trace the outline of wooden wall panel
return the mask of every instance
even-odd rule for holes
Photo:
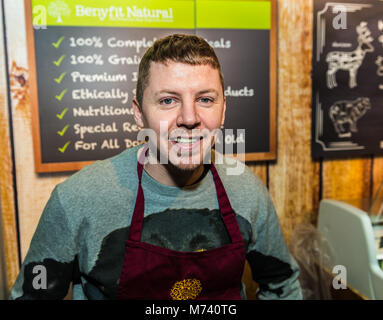
[[[310,222],[314,220],[318,206],[319,196],[319,164],[311,161],[311,72],[313,8],[311,1],[303,0],[278,0],[279,24],[278,37],[278,133],[277,162],[269,164],[269,189],[287,241],[292,233],[296,225],[303,222]]]
[[[322,197],[328,199],[344,200],[350,202],[358,207],[365,208],[363,199],[368,199],[371,195],[371,159],[357,159],[336,160],[324,160],[323,165],[322,178],[323,182]]]
[[[13,172],[9,134],[9,125],[7,113],[7,99],[3,81],[1,81],[0,86],[0,147],[2,151],[0,154],[0,202],[1,206],[0,211],[2,223],[0,225],[3,229],[1,233],[3,235],[4,243],[4,248],[6,260],[6,274],[7,272],[8,283],[13,283],[17,275],[19,269],[18,256],[18,243],[16,227],[15,204],[13,188]]]
[[[379,186],[383,183],[383,157],[375,157],[373,160],[373,179],[372,184],[373,182],[372,191],[372,196],[374,196],[378,190]]]
[[[10,288],[17,276],[19,270],[18,247],[18,243],[16,226],[15,205],[13,178],[13,170],[11,152],[11,146],[8,105],[8,89],[6,73],[5,54],[5,49],[3,45],[3,40],[0,43],[0,150],[1,148],[0,157],[0,217],[1,221],[0,226],[2,229],[0,233],[3,237],[4,242],[2,245],[4,249],[6,262],[5,262],[8,290]],[[4,34],[2,16],[2,9],[0,6],[0,30],[2,37]]]

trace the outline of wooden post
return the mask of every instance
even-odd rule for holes
[[[372,191],[372,196],[374,196],[378,190],[379,186],[383,183],[383,157],[374,157],[373,162],[373,173],[372,175],[373,179],[372,184],[373,184]]]
[[[312,1],[302,0],[278,0],[278,19],[279,30],[278,41],[278,135],[277,162],[269,165],[269,190],[282,225],[282,229],[287,242],[296,225],[303,222],[313,222],[317,214],[319,195],[319,163],[311,161],[311,77],[313,6]]]
[[[3,40],[0,43],[0,150],[1,148],[0,157],[0,217],[1,221],[0,226],[2,229],[0,233],[4,236],[0,241],[3,241],[3,246],[5,253],[5,265],[8,290],[13,284],[19,271],[18,244],[16,225],[14,188],[13,179],[13,167],[12,162],[10,133],[8,105],[8,88],[6,74],[6,65],[5,58],[7,54],[3,45]],[[4,33],[2,17],[2,8],[0,5],[0,31],[4,38]]]

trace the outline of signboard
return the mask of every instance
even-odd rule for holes
[[[376,0],[354,1],[333,1],[315,0],[314,5],[314,39],[313,64],[312,153],[313,157],[326,157],[383,154],[383,27],[383,2]]]
[[[36,172],[77,170],[87,164],[113,156],[139,143],[136,139],[139,129],[134,122],[131,103],[134,96],[139,62],[146,50],[157,39],[173,33],[197,34],[206,39],[215,50],[221,62],[225,81],[225,92],[227,99],[225,127],[233,130],[233,134],[224,136],[225,143],[233,143],[235,154],[236,144],[246,140],[246,160],[260,160],[275,159],[275,3],[268,1],[218,1],[199,0],[163,1],[128,1],[114,0],[109,2],[89,0],[78,1],[62,0],[25,0],[30,73],[33,107],[33,128]],[[237,129],[245,129],[246,136],[237,135]]]

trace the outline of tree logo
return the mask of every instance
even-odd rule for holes
[[[66,3],[64,2],[66,1],[58,0],[57,1],[51,2],[48,7],[48,15],[54,18],[56,18],[56,22],[58,23],[62,23],[62,16],[69,16],[70,14],[70,9]]]

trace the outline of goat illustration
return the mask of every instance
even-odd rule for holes
[[[348,52],[342,51],[333,51],[328,53],[326,57],[326,62],[328,63],[327,78],[327,84],[328,88],[332,89],[337,86],[336,78],[336,74],[338,70],[344,70],[349,72],[349,87],[353,88],[357,86],[357,82],[356,79],[358,70],[362,63],[364,59],[367,52],[373,52],[374,48],[371,43],[374,39],[371,37],[371,33],[367,26],[366,22],[362,21],[356,28],[356,31],[358,35],[358,44],[357,48],[353,51]]]
[[[337,101],[330,107],[329,111],[329,115],[333,123],[335,130],[340,138],[346,137],[350,137],[352,132],[357,132],[357,120],[361,118],[371,107],[370,99],[365,97],[361,97],[351,101]],[[346,129],[343,125],[349,123],[349,127]]]

